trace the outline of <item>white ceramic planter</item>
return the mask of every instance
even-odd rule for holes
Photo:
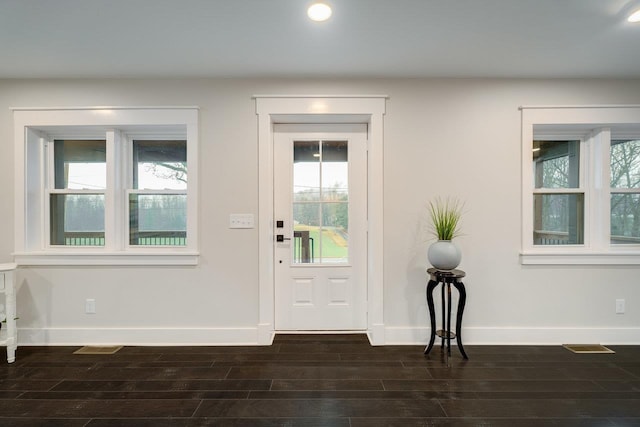
[[[428,259],[432,266],[441,270],[453,270],[461,263],[461,252],[458,246],[451,241],[445,240],[440,240],[430,245],[428,251]]]

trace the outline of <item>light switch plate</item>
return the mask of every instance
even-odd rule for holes
[[[229,228],[236,229],[249,229],[254,228],[254,214],[230,214]]]

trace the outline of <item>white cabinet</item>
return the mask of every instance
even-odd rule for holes
[[[6,346],[7,350],[7,362],[12,364],[15,360],[15,355],[17,347],[16,307],[15,284],[15,274],[16,264],[11,263],[9,264],[0,264],[0,300],[4,299],[4,303],[0,302],[0,306],[4,304],[4,310],[0,310],[0,315],[6,318],[1,320],[7,320],[2,322],[2,329],[0,329],[0,346]]]

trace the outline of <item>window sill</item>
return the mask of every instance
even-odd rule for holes
[[[520,253],[520,263],[523,265],[640,265],[640,251],[634,250],[632,251],[590,252],[581,251],[572,252],[528,251],[524,251]]]
[[[15,253],[14,256],[15,263],[19,266],[160,266],[194,266],[198,264],[199,252],[152,252],[148,251],[142,252],[103,252],[99,253],[93,252],[69,252],[65,251],[64,253],[46,252]]]

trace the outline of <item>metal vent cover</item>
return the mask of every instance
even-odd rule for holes
[[[107,355],[114,354],[120,350],[124,346],[85,346],[73,352],[73,354],[101,355]]]
[[[563,347],[575,353],[582,354],[615,354],[615,351],[608,348],[599,344],[563,344]]]

